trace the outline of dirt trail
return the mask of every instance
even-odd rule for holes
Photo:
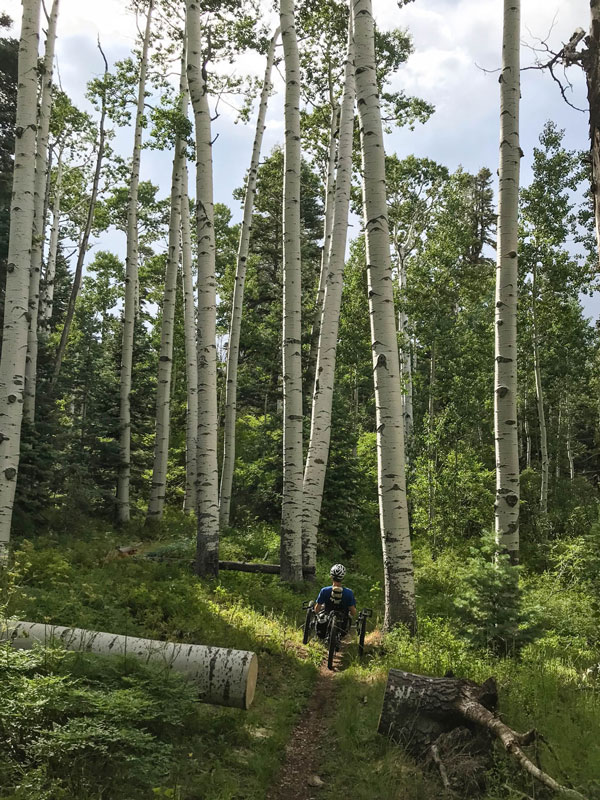
[[[314,691],[301,718],[291,734],[286,750],[285,759],[276,782],[267,795],[266,800],[316,800],[326,787],[311,785],[309,781],[319,775],[319,766],[321,750],[327,747],[327,730],[335,708],[336,681],[335,676],[341,667],[343,655],[343,650],[335,656],[333,672],[327,668],[327,658],[321,664]]]

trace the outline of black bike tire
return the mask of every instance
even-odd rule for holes
[[[329,640],[328,659],[328,669],[333,670],[333,662],[335,657],[337,641],[337,625],[335,621],[333,621],[330,628]]]
[[[308,608],[306,614],[305,621],[303,629],[303,644],[307,644],[310,639],[311,626],[313,614],[312,608]]]
[[[364,644],[366,629],[366,621],[367,623],[366,617],[362,617],[360,625],[359,640],[358,649],[359,657],[362,658],[364,653]]]

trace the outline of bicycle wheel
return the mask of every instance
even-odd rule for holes
[[[303,631],[303,644],[307,644],[309,642],[311,635],[312,622],[313,614],[312,608],[308,608],[306,614],[304,626]]]
[[[359,640],[358,649],[359,657],[362,658],[364,651],[364,643],[366,630],[366,626],[367,618],[362,616],[360,623],[359,634]]]
[[[333,663],[335,655],[337,649],[338,639],[338,629],[335,619],[331,623],[329,633],[328,661],[328,667],[331,671],[333,668]]]

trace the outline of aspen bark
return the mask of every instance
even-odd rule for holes
[[[600,0],[590,0],[590,29],[585,41],[587,48],[583,55],[583,66],[586,77],[589,112],[589,125],[591,174],[591,191],[593,199],[596,239],[599,257],[600,257]]]
[[[130,516],[131,432],[131,417],[130,406],[135,322],[137,314],[138,264],[138,191],[140,176],[140,166],[142,143],[142,127],[145,104],[145,95],[153,4],[153,0],[149,0],[140,66],[131,173],[127,206],[127,242],[125,288],[120,379],[119,466],[116,501],[118,523],[128,523]]]
[[[354,45],[352,21],[350,17],[348,28],[348,39],[343,96],[341,103],[338,161],[329,252],[326,257],[327,271],[318,346],[312,405],[310,439],[304,474],[303,494],[303,567],[316,567],[317,537],[329,451],[335,368],[348,223],[352,169],[352,152],[354,125],[355,83]]]
[[[408,326],[408,317],[403,306],[406,293],[407,281],[405,259],[402,253],[399,253],[399,285],[402,305],[398,315],[398,328],[401,335],[400,360],[400,370],[402,385],[405,447],[408,443],[412,435],[413,425],[413,389],[411,355],[410,339],[407,332]]]
[[[158,369],[156,408],[155,443],[152,483],[147,516],[147,522],[156,522],[162,519],[166,491],[170,430],[171,383],[173,360],[173,345],[177,283],[180,254],[180,239],[182,192],[182,164],[184,143],[177,137],[173,159],[170,210],[168,250],[162,311],[161,342]]]
[[[46,270],[44,278],[44,284],[41,297],[40,327],[47,329],[53,311],[54,289],[60,225],[60,215],[63,169],[63,152],[61,147],[58,158],[52,210],[52,222]]]
[[[303,470],[302,425],[303,421],[301,351],[301,271],[300,204],[301,145],[300,130],[300,65],[295,23],[294,0],[280,0],[280,22],[285,64],[285,135],[283,203],[283,378],[283,486],[280,559],[281,567],[281,579],[285,581],[302,581],[302,514]]]
[[[211,120],[201,46],[200,8],[196,0],[187,0],[188,70],[188,82],[195,120],[196,152],[196,212],[198,255],[198,438],[197,461],[197,515],[198,519],[196,565],[197,575],[218,575],[219,526],[218,505],[217,427],[218,423],[216,367],[216,292]]]
[[[42,81],[40,102],[35,170],[34,212],[29,299],[29,320],[24,402],[23,412],[25,420],[30,423],[34,423],[37,373],[38,339],[38,318],[40,295],[40,280],[45,232],[45,204],[49,173],[48,144],[52,99],[53,71],[59,0],[53,0],[51,11],[48,21],[44,60],[42,70]]]
[[[182,245],[182,277],[184,320],[184,332],[186,367],[187,401],[186,424],[186,484],[184,510],[189,513],[196,508],[197,450],[198,422],[198,372],[196,322],[196,307],[192,271],[192,248],[188,186],[188,171],[186,158],[182,166],[181,221]]]
[[[518,285],[518,201],[520,156],[519,137],[520,59],[520,0],[504,0],[503,50],[501,80],[499,192],[495,330],[495,430],[496,476],[495,523],[496,540],[501,549],[508,553],[513,563],[519,563],[519,480],[517,410],[517,335],[516,320]]]
[[[331,101],[331,110],[329,144],[327,172],[325,183],[324,210],[324,232],[323,245],[321,251],[321,263],[318,289],[316,298],[310,342],[310,350],[307,368],[307,386],[312,387],[314,381],[319,342],[323,303],[328,272],[328,262],[331,242],[336,174],[336,162],[338,155],[338,139],[339,133],[340,111],[332,96]]]
[[[18,61],[18,83],[16,115],[14,173],[11,206],[2,345],[0,364],[0,563],[4,562],[8,555],[14,498],[19,465],[28,328],[28,311],[34,205],[38,75],[37,70],[41,0],[23,0],[22,22]]]
[[[224,443],[219,505],[220,526],[224,529],[229,523],[233,477],[235,462],[235,431],[237,411],[237,378],[244,289],[257,179],[269,95],[272,89],[271,75],[275,54],[275,50],[280,31],[278,27],[272,38],[268,53],[259,107],[254,141],[245,194],[243,218],[240,233],[229,333],[226,374],[224,436]]]
[[[566,439],[566,444],[567,456],[569,464],[569,472],[570,480],[573,481],[575,476],[574,459],[572,440],[571,419],[568,406],[567,404],[566,414],[567,412]]]
[[[371,327],[376,415],[378,466],[378,488],[385,585],[385,606],[384,629],[388,630],[401,621],[413,629],[415,625],[415,595],[405,476],[404,431],[397,336],[392,283],[389,228],[385,176],[385,158],[379,98],[375,65],[374,28],[371,0],[352,0],[355,38],[357,104],[359,113],[362,158],[363,206],[366,246],[369,304]]]
[[[13,647],[20,649],[30,649],[34,643],[48,644],[54,639],[59,642],[68,650],[134,658],[145,663],[154,663],[166,670],[178,672],[197,685],[203,702],[230,707],[246,709],[251,705],[254,695],[258,670],[258,659],[254,652],[185,643],[175,643],[60,626],[11,620],[0,627],[0,640],[10,640]]]
[[[82,279],[84,262],[92,229],[104,154],[106,137],[105,124],[107,112],[107,108],[105,91],[103,91],[101,105],[101,114],[99,124],[99,134],[96,161],[91,193],[85,225],[80,238],[77,261],[70,295],[60,340],[56,356],[51,385],[52,389],[55,385],[59,376],[71,326],[74,317],[76,301],[78,297]],[[108,72],[108,65],[105,58],[105,79]]]

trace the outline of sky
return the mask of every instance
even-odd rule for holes
[[[437,110],[425,125],[419,125],[412,131],[400,128],[387,137],[386,151],[404,157],[410,154],[430,157],[454,170],[459,165],[473,172],[486,165],[495,173],[498,161],[499,123],[498,119],[499,99],[498,69],[501,60],[502,0],[417,0],[400,9],[394,0],[373,0],[376,22],[383,29],[406,27],[413,36],[414,53],[394,78],[392,86],[431,102]],[[57,56],[63,88],[78,106],[88,108],[84,93],[87,81],[102,72],[103,65],[95,43],[99,35],[110,63],[129,54],[137,34],[135,17],[126,10],[126,0],[62,0],[58,28]],[[533,150],[545,121],[552,118],[566,133],[565,146],[575,149],[588,149],[587,114],[571,109],[560,96],[559,89],[548,74],[533,70],[522,72],[521,135],[523,185],[530,181]],[[589,0],[522,0],[522,66],[529,66],[535,59],[530,48],[546,38],[552,49],[559,49],[578,26],[587,29],[589,21]],[[215,200],[231,206],[235,221],[241,217],[239,202],[232,199],[232,190],[242,185],[250,158],[255,118],[248,124],[234,124],[233,113],[224,105],[213,129],[218,136],[214,146]],[[142,159],[142,178],[158,183],[164,196],[170,188],[171,154],[145,150]],[[274,98],[268,113],[263,152],[268,153],[283,137],[281,94]],[[572,68],[569,74],[574,89],[569,97],[575,106],[586,108],[585,82],[580,69]],[[262,75],[265,67],[261,56],[247,56],[237,62],[236,69]],[[15,20],[13,35],[19,34],[21,7],[19,0],[0,0],[0,8]],[[124,255],[124,236],[114,232],[99,245]],[[132,130],[122,129],[115,143],[123,155],[131,155]],[[593,316],[600,314],[600,300],[586,300],[586,311]],[[281,92],[283,84],[276,75],[275,87]]]

